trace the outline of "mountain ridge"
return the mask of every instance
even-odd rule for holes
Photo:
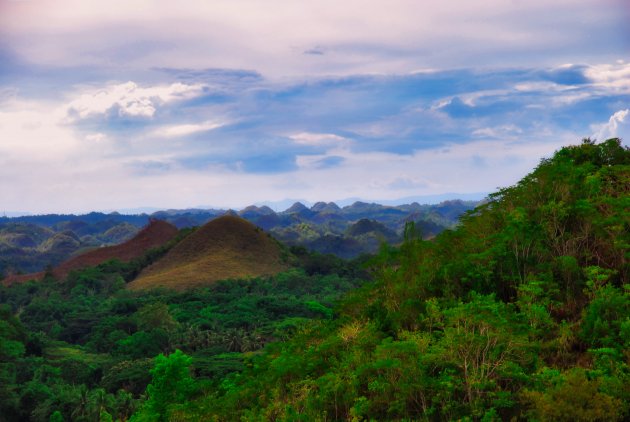
[[[455,225],[459,215],[474,208],[477,202],[453,200],[433,205],[423,205],[415,203],[393,206],[357,201],[341,207],[331,202],[320,202],[309,207],[298,201],[283,211],[277,212],[266,206],[249,206],[241,210],[199,209],[174,210],[170,209],[147,214],[129,215],[114,213],[109,214],[94,212],[82,215],[67,215],[51,214],[10,218],[0,216],[0,275],[38,272],[49,266],[54,267],[85,249],[118,244],[131,238],[153,218],[164,220],[180,229],[200,226],[225,214],[238,215],[269,232],[279,240],[291,246],[303,246],[322,253],[333,253],[345,258],[352,258],[364,253],[375,253],[378,248],[378,240],[356,239],[348,235],[347,229],[361,219],[369,219],[384,225],[400,237],[392,242],[400,241],[405,224],[410,220],[432,228],[426,232],[429,237]],[[304,236],[307,225],[309,236]],[[48,238],[57,237],[46,244]],[[63,235],[57,234],[68,231]]]

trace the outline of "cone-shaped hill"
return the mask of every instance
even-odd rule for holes
[[[274,239],[260,229],[243,219],[233,215],[225,215],[209,222],[188,236],[175,246],[163,257],[140,273],[141,274],[127,286],[134,290],[158,287],[164,287],[181,290],[225,279],[244,278],[275,274],[287,268],[282,259],[281,247]]]
[[[76,256],[62,263],[53,269],[52,274],[59,280],[64,279],[71,271],[98,265],[109,260],[116,259],[125,262],[130,261],[143,255],[150,249],[162,246],[175,237],[179,230],[174,226],[167,222],[159,220],[151,220],[149,224],[128,241],[118,245],[97,248]],[[2,281],[4,285],[31,280],[41,280],[44,275],[44,271],[39,273],[9,276]]]

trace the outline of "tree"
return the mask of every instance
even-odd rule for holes
[[[130,420],[134,421],[167,421],[169,408],[172,404],[182,403],[190,399],[190,395],[196,390],[195,380],[191,376],[189,368],[193,360],[178,349],[169,356],[160,355],[155,358],[155,366],[151,371],[153,378],[151,384],[147,386],[148,399],[140,413]]]

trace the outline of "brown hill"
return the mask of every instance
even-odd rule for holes
[[[161,246],[173,239],[178,232],[177,228],[169,223],[159,220],[151,220],[149,224],[144,228],[134,237],[128,241],[121,244],[112,246],[97,248],[76,256],[62,263],[53,269],[52,274],[58,279],[63,279],[68,275],[70,271],[97,265],[112,259],[117,259],[124,262],[127,262],[140,257],[149,249]],[[22,282],[30,280],[40,280],[45,276],[43,272],[30,274],[9,276],[2,280],[3,284],[7,285],[18,282]]]
[[[160,286],[181,290],[225,279],[245,278],[275,274],[287,268],[281,257],[281,248],[277,242],[259,228],[239,217],[231,215],[224,215],[206,224],[188,236],[173,248],[161,259],[145,269],[137,278],[127,285],[130,289],[146,289]]]

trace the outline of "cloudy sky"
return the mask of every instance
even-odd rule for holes
[[[582,137],[630,139],[630,4],[625,0],[390,0],[386,1],[216,0],[0,0],[0,212],[48,213],[143,208],[240,207],[254,203],[286,201],[408,200],[446,194],[473,198],[514,183],[560,146],[579,142]]]

